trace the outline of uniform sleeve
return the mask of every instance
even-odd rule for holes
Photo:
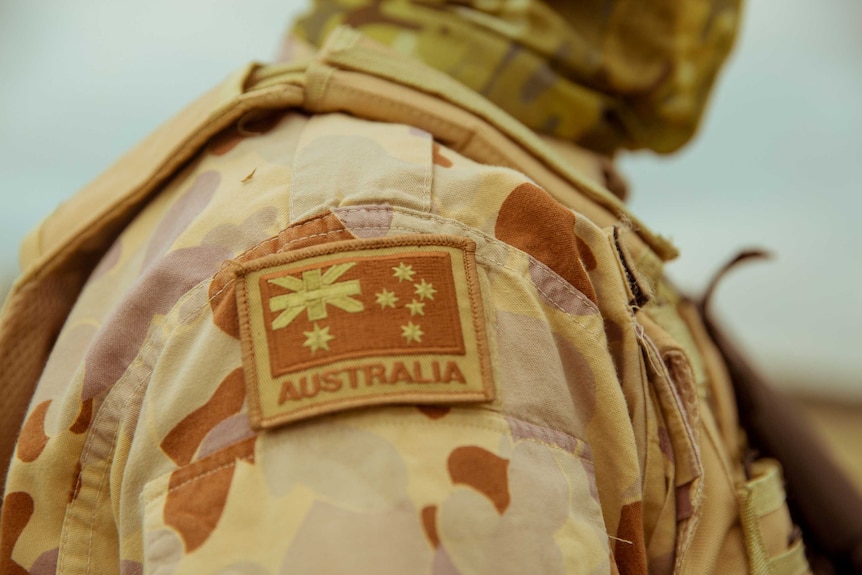
[[[336,232],[349,215],[323,215],[294,225],[294,231],[226,266],[208,287],[208,305],[178,322],[194,328],[172,331],[160,354],[164,361],[182,357],[183,367],[151,380],[137,434],[143,452],[154,460],[172,459],[167,471],[146,482],[140,504],[144,571],[188,573],[610,573],[611,552],[586,427],[594,416],[597,378],[613,372],[596,311],[583,297],[566,304],[574,289],[551,271],[512,246],[474,234],[426,234],[429,219],[396,213],[398,228],[412,233],[356,240]],[[278,247],[310,237],[325,238],[289,251]],[[128,466],[146,466],[145,459],[131,458]],[[141,429],[159,430],[149,438]],[[323,299],[325,314],[314,307]]]

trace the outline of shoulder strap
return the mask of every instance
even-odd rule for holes
[[[282,85],[280,90],[271,88],[258,95],[246,89],[262,66],[258,64],[249,64],[187,107],[142,141],[90,184],[61,206],[24,240],[21,250],[21,262],[24,273],[21,281],[25,282],[52,265],[62,262],[64,256],[95,242],[93,235],[115,227],[115,222],[126,222],[141,206],[154,190],[202,147],[210,137],[226,127],[247,111],[257,107],[275,91],[289,90],[290,86]],[[292,100],[293,105],[302,102],[301,88],[295,87]]]

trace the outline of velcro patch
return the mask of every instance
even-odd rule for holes
[[[260,429],[354,407],[396,403],[457,403],[493,400],[493,387],[475,259],[475,244],[468,239],[448,236],[415,235],[337,242],[273,255],[241,265],[237,271],[237,298],[251,425]]]

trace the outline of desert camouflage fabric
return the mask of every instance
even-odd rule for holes
[[[615,207],[606,165],[579,154],[581,171],[548,171],[562,153],[527,139],[518,144],[491,112],[481,116],[373,72],[405,61],[349,30],[339,29],[311,64],[301,69],[256,68],[240,77],[231,106],[256,104],[197,151],[142,207],[121,208],[135,215],[107,245],[64,321],[30,402],[7,478],[0,531],[0,573],[90,573],[399,574],[806,573],[807,566],[787,513],[778,465],[765,460],[743,470],[735,406],[724,369],[691,308],[661,278],[662,263],[673,249]],[[251,285],[271,289],[264,327],[293,341],[269,349],[288,373],[299,356],[328,365],[327,353],[352,353],[345,371],[293,381],[277,402],[281,406],[348,389],[350,368],[361,385],[476,385],[476,394],[379,402],[363,396],[350,405],[262,423],[249,408],[260,389],[252,382],[247,344],[264,337],[241,321]],[[17,287],[5,309],[2,325],[15,325],[54,300],[29,298],[26,286],[53,274],[48,267]],[[488,389],[476,383],[467,367],[422,365],[446,352],[488,366]],[[423,264],[421,246],[463,261],[475,292],[462,291],[459,268]],[[88,218],[79,198],[43,226],[37,237],[49,244],[54,224]],[[7,356],[6,389],[25,384],[21,361]],[[462,327],[463,345],[434,331],[448,317]],[[396,361],[375,372],[382,345],[393,347]],[[408,361],[403,346],[442,345]],[[5,330],[4,347],[35,334]],[[408,109],[414,123],[384,120]],[[443,93],[449,86],[429,70],[430,81]],[[153,140],[166,146],[175,123]],[[99,216],[103,229],[121,201]],[[200,117],[218,117],[206,107]],[[419,62],[406,63],[426,75]]]
[[[335,26],[348,24],[372,38],[441,70],[492,101],[532,129],[606,153],[622,148],[648,148],[663,153],[672,152],[687,142],[696,131],[714,81],[734,41],[740,18],[740,0],[545,0],[316,0],[311,10],[294,27],[298,36],[318,45]]]

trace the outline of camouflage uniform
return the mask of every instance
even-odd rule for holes
[[[193,105],[40,226],[23,247],[24,273],[6,303],[0,333],[7,420],[16,401],[32,395],[6,483],[0,538],[0,570],[4,573],[681,573],[806,573],[801,541],[794,540],[776,463],[757,461],[747,479],[742,467],[736,411],[726,374],[695,313],[662,279],[662,266],[676,251],[635,219],[606,187],[620,188],[607,162],[570,144],[549,144],[466,86],[342,27],[312,60],[272,67],[251,66]]]

